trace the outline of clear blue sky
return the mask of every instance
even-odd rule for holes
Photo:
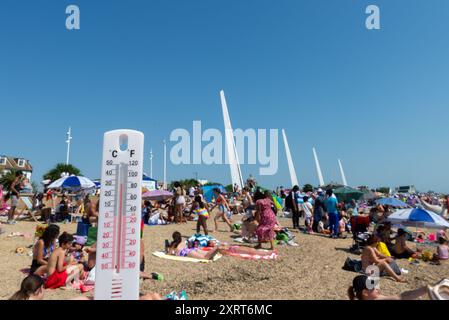
[[[93,179],[100,176],[102,133],[110,129],[129,128],[143,131],[146,136],[146,154],[153,148],[155,178],[162,178],[162,143],[174,128],[191,128],[193,120],[201,120],[206,127],[223,129],[219,91],[225,89],[233,128],[286,128],[300,184],[317,182],[311,147],[317,147],[325,180],[340,181],[337,158],[342,159],[350,185],[391,186],[414,184],[421,190],[448,192],[449,125],[449,0],[393,0],[326,0],[228,0],[155,0],[109,1],[97,0],[47,1],[1,0],[0,5],[0,99],[2,137],[0,141],[0,153],[25,157],[30,160],[35,169],[34,180],[40,181],[42,174],[57,163],[65,161],[65,132],[70,124],[73,130],[72,163]],[[225,166],[168,166],[169,180],[193,177],[196,171],[202,179],[230,182],[229,168]],[[290,185],[287,164],[280,139],[279,172],[274,176],[256,177],[265,186]],[[68,31],[65,27],[65,7],[70,4],[78,4],[81,11],[81,31]],[[365,28],[365,7],[376,3],[381,9],[381,31],[370,31]],[[256,174],[258,166],[242,166],[243,175]],[[147,160],[144,171],[150,171]]]

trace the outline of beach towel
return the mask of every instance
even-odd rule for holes
[[[221,258],[223,256],[222,255],[218,253],[214,256],[213,260],[199,259],[197,259],[189,257],[183,257],[171,255],[169,255],[163,252],[155,251],[157,252],[153,252],[153,255],[163,259],[179,261],[187,262],[202,263],[207,263],[214,262]]]
[[[256,254],[238,253],[234,252],[231,250],[226,250],[226,255],[244,259],[255,260],[272,260],[277,259],[278,255],[277,251],[272,251],[270,255],[260,255]],[[261,250],[259,251],[269,252],[269,250]]]

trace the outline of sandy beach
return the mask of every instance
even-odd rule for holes
[[[146,226],[144,232],[145,254],[146,262],[145,269],[146,273],[157,272],[164,276],[164,281],[148,280],[141,283],[141,292],[155,292],[164,295],[172,291],[185,290],[190,300],[229,299],[243,300],[248,299],[272,299],[276,300],[311,299],[347,299],[346,291],[356,273],[346,271],[341,268],[348,256],[359,259],[356,255],[350,254],[348,250],[352,243],[352,238],[334,240],[318,235],[311,235],[295,232],[298,247],[276,246],[279,256],[277,260],[269,261],[254,261],[225,256],[213,263],[204,264],[170,261],[153,256],[152,252],[163,249],[164,239],[170,239],[173,231],[180,231],[185,237],[195,233],[195,222],[178,225],[174,224],[163,226]],[[0,299],[7,299],[19,288],[21,280],[26,276],[19,270],[30,266],[31,257],[26,254],[30,249],[21,255],[15,253],[16,247],[27,247],[32,244],[33,238],[15,237],[7,237],[12,231],[33,235],[36,223],[24,221],[12,226],[2,225],[4,232],[0,237],[0,251],[2,258],[0,264],[0,281],[3,289],[0,294]],[[423,262],[418,265],[412,265],[406,260],[398,260],[399,266],[408,270],[407,283],[398,283],[383,277],[380,284],[383,294],[396,294],[428,283],[432,284],[449,275],[449,264],[433,265]],[[46,290],[46,299],[65,299],[80,296],[79,292],[72,290]],[[232,233],[228,232],[224,223],[220,222],[220,231],[211,234],[222,242],[232,243]],[[61,231],[76,232],[76,224],[60,224]],[[290,227],[292,221],[280,218],[279,222],[284,226]],[[238,221],[238,217],[234,215],[234,221]],[[209,219],[209,227],[213,223]]]

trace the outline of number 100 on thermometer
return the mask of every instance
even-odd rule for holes
[[[101,189],[98,224],[95,293],[95,300],[137,300],[139,296],[140,250],[141,195],[142,168],[144,135],[140,132],[131,130],[117,130],[104,133],[104,138]]]

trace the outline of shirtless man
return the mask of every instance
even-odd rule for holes
[[[381,254],[376,248],[379,241],[376,235],[372,235],[368,238],[367,243],[368,245],[364,248],[361,259],[362,261],[362,269],[367,273],[367,268],[371,265],[376,265],[379,269],[379,273],[380,275],[384,274],[392,277],[398,282],[406,282],[402,277],[397,275],[391,267],[390,264],[394,260]]]

